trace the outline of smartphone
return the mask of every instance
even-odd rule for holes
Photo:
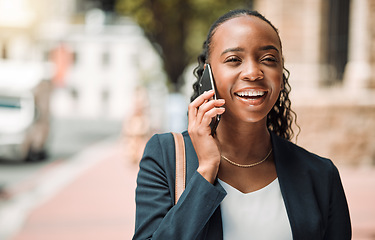
[[[218,95],[216,89],[214,79],[213,77],[211,68],[209,64],[206,64],[206,66],[201,77],[199,81],[199,85],[198,90],[199,95],[203,94],[206,91],[212,90],[213,89],[215,93],[214,94],[213,99],[218,99]],[[210,124],[211,130],[211,134],[213,137],[216,133],[216,130],[218,125],[220,121],[221,115],[217,115],[217,116],[213,118]]]

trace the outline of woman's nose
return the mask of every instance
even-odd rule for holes
[[[254,81],[263,79],[264,75],[260,67],[257,63],[247,63],[249,64],[244,64],[243,67],[241,74],[241,80]]]

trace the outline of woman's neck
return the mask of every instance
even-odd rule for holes
[[[217,131],[217,138],[219,142],[220,150],[223,155],[227,157],[231,157],[238,162],[249,162],[256,161],[264,157],[269,151],[271,147],[270,133],[269,132],[266,123],[266,118],[265,120],[255,123],[235,123],[227,121],[222,121],[219,125]]]

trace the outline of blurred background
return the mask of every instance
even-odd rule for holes
[[[131,239],[134,226],[134,191],[138,163],[145,144],[153,133],[185,130],[187,125],[187,108],[195,79],[192,73],[209,27],[219,16],[231,9],[246,7],[261,12],[278,28],[282,41],[286,68],[291,72],[290,76],[292,107],[297,114],[297,123],[302,130],[294,141],[313,152],[332,159],[339,168],[347,195],[352,215],[354,239],[375,239],[375,95],[375,0],[367,0],[175,0],[0,0],[0,239]]]

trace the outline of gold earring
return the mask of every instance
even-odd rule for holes
[[[279,103],[279,107],[282,107],[283,97],[282,93],[281,95],[280,93]]]

